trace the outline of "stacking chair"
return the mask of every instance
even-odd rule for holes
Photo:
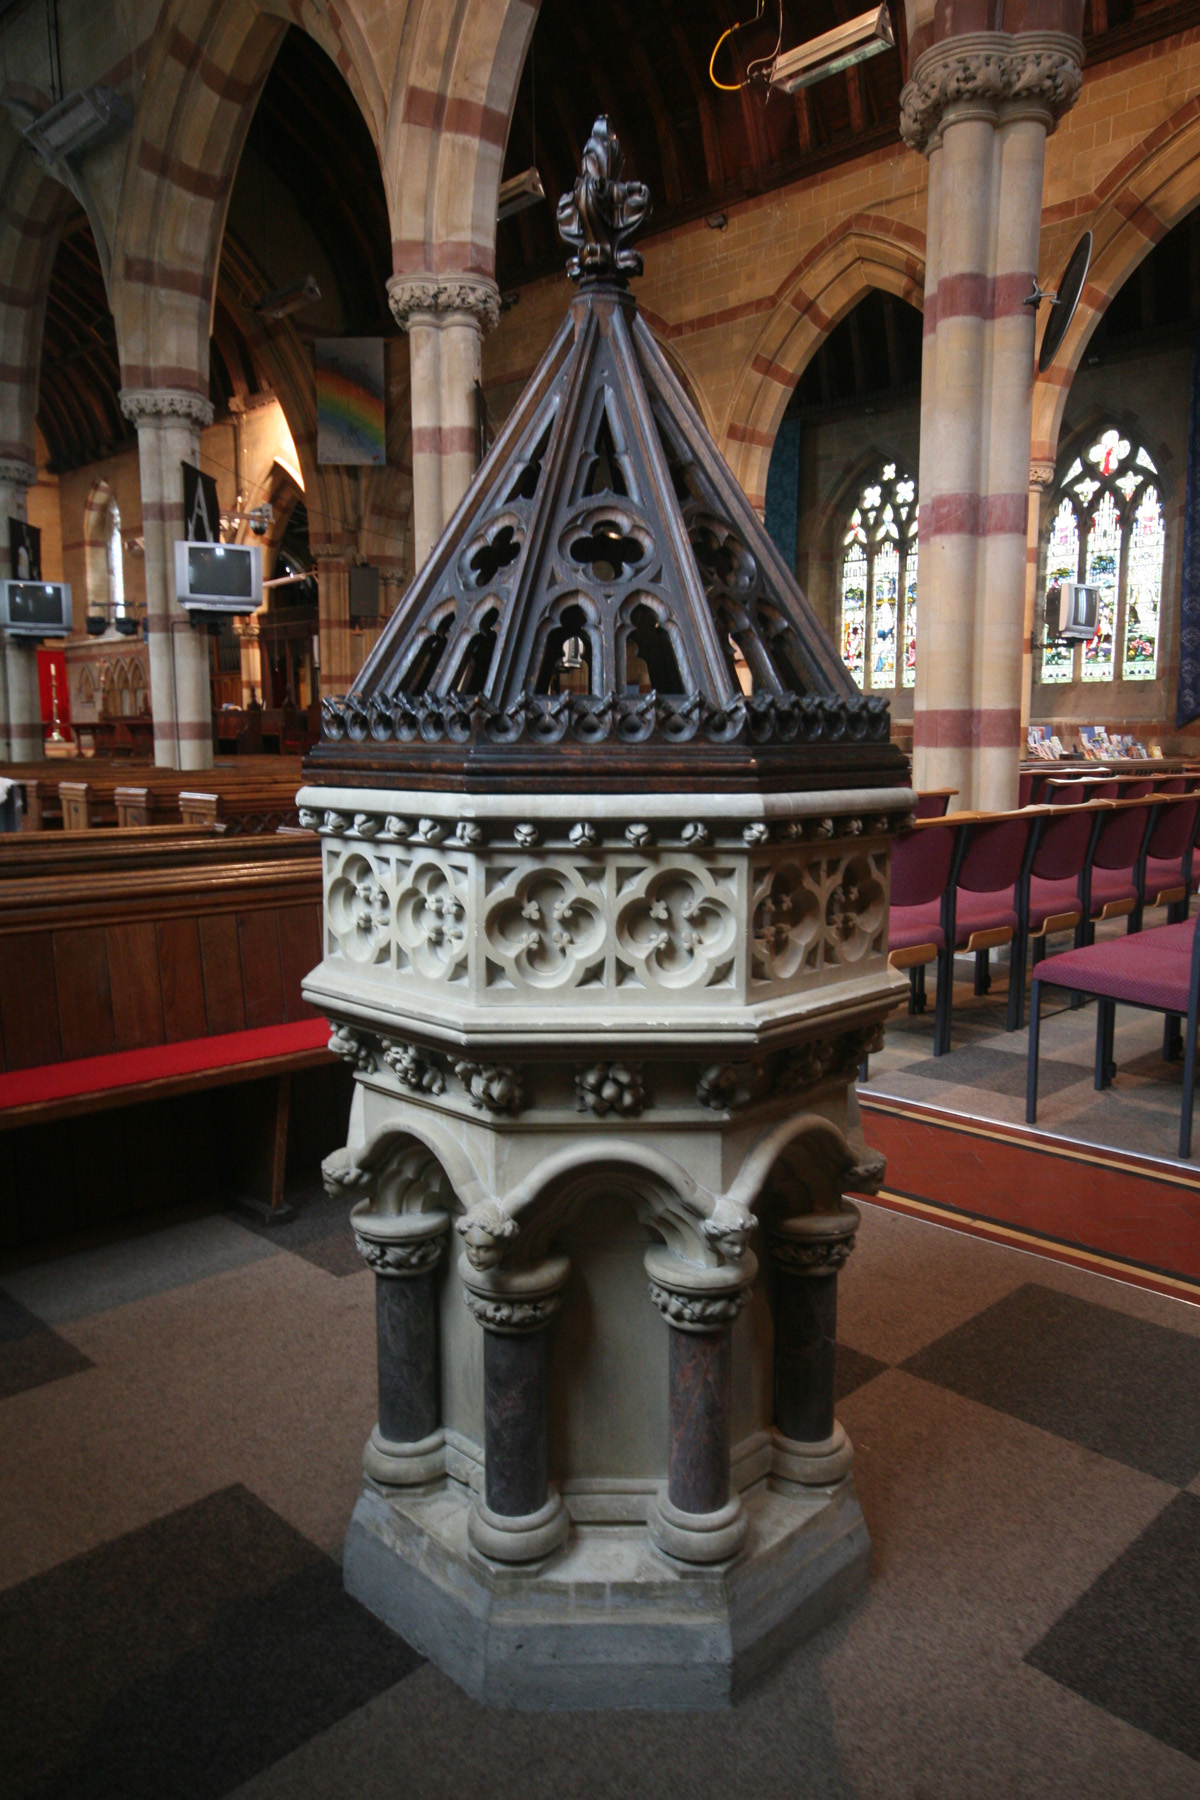
[[[975,954],[975,992],[986,993],[990,984],[988,961],[991,949],[1012,941],[1020,924],[1014,898],[1034,824],[1040,815],[1028,808],[1024,812],[963,818],[942,908],[943,941],[938,958],[938,981],[933,1055],[946,1054],[951,1044],[954,956],[957,949]]]
[[[1128,919],[1127,932],[1136,932],[1140,927],[1139,889],[1138,876],[1145,841],[1156,809],[1150,801],[1115,801],[1107,810],[1095,834],[1079,885],[1082,914],[1076,933],[1077,948],[1093,942],[1095,922],[1125,915]]]
[[[1166,905],[1169,924],[1186,918],[1191,893],[1196,889],[1196,877],[1193,872],[1193,853],[1197,827],[1200,822],[1200,800],[1193,796],[1182,796],[1159,806],[1144,843],[1137,881],[1139,898],[1136,913],[1140,930],[1145,906]]]
[[[908,832],[897,838],[892,856],[889,920],[889,965],[895,968],[908,970],[910,989],[908,1010],[911,1015],[925,1012],[925,971],[928,964],[936,961],[944,945],[941,910],[954,855],[957,833],[954,828],[933,823]]]
[[[950,800],[957,795],[958,789],[938,789],[918,792],[914,816],[919,820],[944,816],[947,812]]]
[[[1035,821],[1015,897],[1019,924],[1012,943],[1006,1025],[1011,1032],[1024,1024],[1025,976],[1029,947],[1032,943],[1034,964],[1044,956],[1047,939],[1054,934],[1078,927],[1083,909],[1078,887],[1092,841],[1104,815],[1101,808],[1082,806],[1049,810]]]
[[[1169,1056],[1177,1045],[1181,1022],[1185,1024],[1183,1084],[1179,1144],[1180,1158],[1190,1156],[1197,1052],[1197,1016],[1200,1009],[1200,917],[1194,924],[1188,920],[1097,944],[1083,946],[1045,960],[1035,970],[1031,991],[1026,1108],[1026,1122],[1036,1124],[1042,986],[1053,985],[1098,998],[1094,1085],[1099,1091],[1109,1086],[1116,1071],[1113,1063],[1115,1007],[1118,1002],[1165,1014],[1164,1054]]]

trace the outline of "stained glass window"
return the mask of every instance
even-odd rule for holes
[[[873,690],[894,690],[897,684],[913,687],[915,679],[917,599],[917,510],[915,481],[892,463],[885,463],[861,491],[842,535],[841,604],[841,639],[843,660],[860,686]]]
[[[1050,683],[1154,679],[1158,670],[1165,521],[1160,492],[1146,477],[1157,473],[1150,454],[1113,426],[1102,431],[1060,476],[1057,505],[1051,516],[1045,556],[1046,603],[1040,680]],[[1100,590],[1096,634],[1077,651],[1074,642],[1056,637],[1058,585],[1066,580],[1082,580]]]

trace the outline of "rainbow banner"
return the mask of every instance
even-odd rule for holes
[[[317,464],[384,466],[386,460],[384,343],[381,338],[318,339],[313,346],[318,420]]]

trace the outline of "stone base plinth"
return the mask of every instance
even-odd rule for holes
[[[469,1498],[455,1484],[432,1494],[388,1497],[368,1486],[356,1506],[345,1543],[345,1589],[473,1696],[493,1706],[524,1710],[711,1709],[725,1708],[776,1661],[829,1620],[866,1582],[871,1544],[850,1478],[836,1488],[792,1498],[760,1486],[742,1495],[750,1523],[745,1548],[731,1563],[689,1568],[656,1550],[643,1525],[574,1525],[568,1544],[541,1563],[505,1568],[481,1558],[468,1539]]]

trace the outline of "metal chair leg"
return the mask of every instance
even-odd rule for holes
[[[975,952],[974,991],[977,996],[983,996],[990,992],[991,979],[990,974],[990,952],[987,948]]]
[[[1026,1122],[1032,1124],[1036,1122],[1037,1110],[1038,1063],[1039,1052],[1041,984],[1035,977],[1031,985],[1026,1100]]]

